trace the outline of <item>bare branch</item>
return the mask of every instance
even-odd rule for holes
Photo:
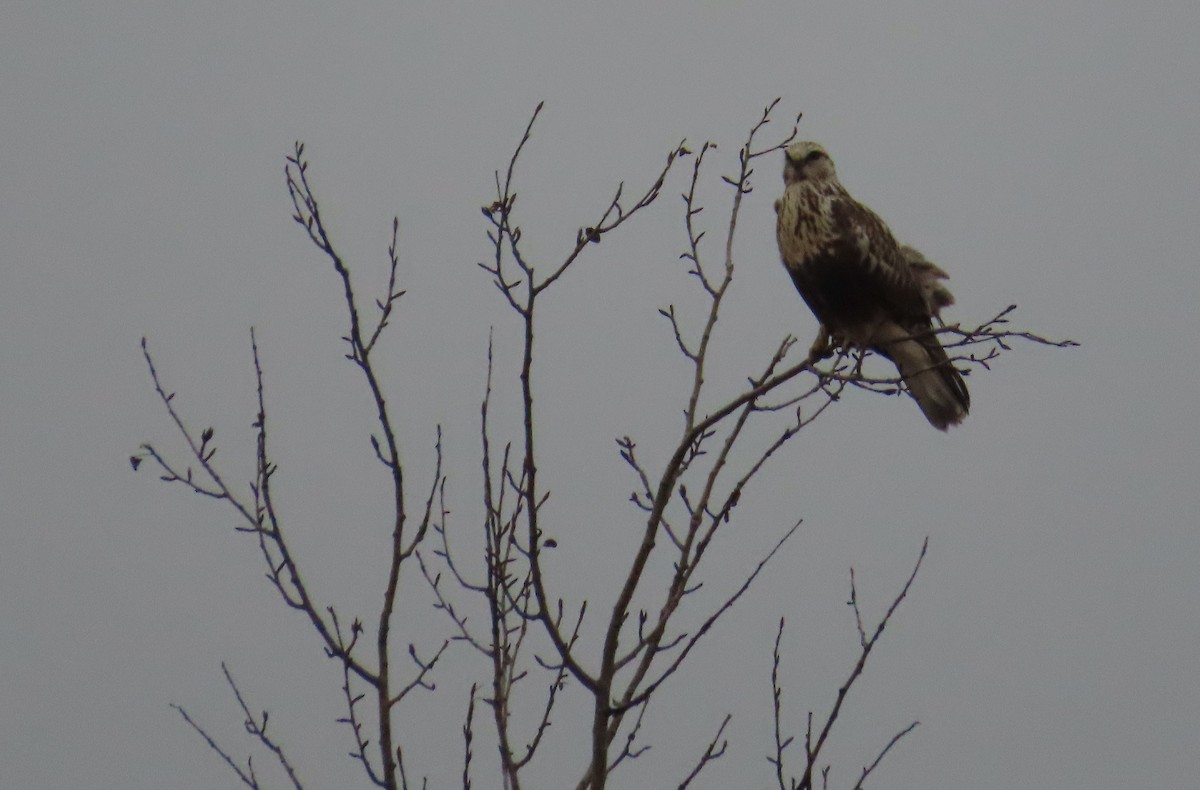
[[[377,325],[363,348],[368,355],[372,350],[382,331],[387,325],[393,308],[396,301],[405,294],[405,291],[396,289],[396,281],[398,265],[397,241],[399,224],[399,218],[394,216],[391,240],[388,250],[389,260],[389,278],[387,292],[384,300],[375,302],[381,313],[380,314]]]
[[[779,677],[781,661],[780,645],[784,629],[785,620],[781,616],[774,644],[771,678],[773,705],[774,756],[766,758],[775,768],[778,790],[789,790],[784,778],[784,751],[793,743],[794,737],[783,737],[781,720],[782,716],[782,690]]]
[[[259,786],[253,767],[252,758],[247,759],[247,769],[244,773],[227,751],[217,744],[213,738],[197,723],[192,719],[185,709],[172,702],[170,706],[180,713],[185,722],[195,730],[235,773],[241,782],[254,790],[259,790]]]
[[[283,750],[267,733],[269,713],[264,710],[258,718],[251,711],[248,704],[233,678],[226,664],[222,662],[221,666],[227,683],[234,695],[244,715],[243,724],[246,732],[255,738],[271,752],[277,762],[286,773],[293,787],[297,790],[303,790],[303,786],[299,780],[294,768],[288,760]],[[179,705],[172,703],[171,707],[178,711],[187,723],[194,729],[237,775],[240,781],[248,787],[258,790],[260,786],[253,767],[252,757],[247,758],[245,772],[238,766],[229,753],[216,743],[214,739]]]
[[[577,235],[575,248],[550,276],[536,286],[531,295],[535,296],[549,287],[572,265],[588,245],[599,243],[603,234],[613,231],[636,214],[650,205],[656,200],[675,161],[679,157],[687,154],[684,140],[667,155],[666,161],[656,180],[634,204],[627,208],[622,206],[621,201],[624,184],[619,185],[612,200],[595,225],[580,230]]]
[[[477,688],[477,684],[472,684],[470,692],[468,708],[464,724],[462,730],[464,738],[464,754],[462,778],[462,784],[463,790],[470,790],[471,786],[470,776],[473,753],[472,747],[473,739],[473,721]]]
[[[864,782],[876,768],[889,751],[904,737],[914,730],[919,724],[918,720],[913,722],[895,734],[889,741],[876,757],[872,763],[864,767],[859,779],[854,786],[854,790],[862,790]]]
[[[609,764],[607,769],[609,773],[626,760],[635,760],[651,749],[650,745],[635,746],[638,735],[640,734],[649,700],[647,698],[638,708],[638,714],[632,727],[626,735],[621,750]]]
[[[884,616],[879,622],[870,637],[862,647],[859,658],[846,681],[839,689],[834,705],[821,730],[815,743],[807,747],[807,765],[799,786],[803,790],[807,790],[812,787],[812,772],[820,753],[839,714],[843,703],[850,689],[861,675],[868,657],[900,604],[906,597],[926,555],[929,538],[925,538],[917,562],[902,589],[892,602]]]
[[[679,785],[679,790],[685,790],[707,765],[725,754],[728,744],[727,740],[722,740],[723,734],[732,717],[732,714],[726,714],[715,736],[708,744],[700,759],[691,771]]]
[[[690,652],[723,614],[728,611],[749,588],[757,577],[787,540],[796,532],[802,522],[798,521],[787,531],[747,577],[742,584],[733,594],[726,598],[722,605],[705,619],[700,627],[686,642],[683,648],[667,668],[652,682],[647,684],[639,694],[630,694],[619,704],[612,705],[610,709],[614,714],[626,711],[646,701],[679,667]],[[635,684],[630,682],[629,689],[633,688]]]
[[[237,686],[226,664],[222,662],[222,669],[228,684],[232,690],[245,716],[244,725],[247,732],[257,738],[275,757],[288,776],[293,786],[298,790],[302,790],[302,786],[293,768],[287,759],[281,747],[270,738],[267,733],[268,713],[264,710],[260,719],[256,720],[241,692]]]

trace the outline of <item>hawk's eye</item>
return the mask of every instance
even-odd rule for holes
[[[813,162],[825,155],[822,151],[817,150],[809,153],[804,159],[804,163],[808,163]]]

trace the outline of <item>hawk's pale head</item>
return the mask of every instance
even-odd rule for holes
[[[785,149],[785,161],[784,176],[785,186],[801,181],[813,181],[836,180],[836,173],[833,162],[820,144],[810,141],[792,143]]]

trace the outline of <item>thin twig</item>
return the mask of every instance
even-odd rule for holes
[[[724,755],[727,749],[728,741],[722,739],[723,734],[732,717],[732,714],[726,714],[716,734],[708,744],[703,754],[692,770],[679,785],[679,790],[685,790],[690,784],[708,764]]]

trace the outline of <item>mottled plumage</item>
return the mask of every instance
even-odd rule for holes
[[[929,423],[942,430],[963,421],[969,408],[969,395],[961,374],[955,369],[934,333],[932,320],[954,297],[939,281],[947,275],[913,248],[901,248],[882,219],[852,198],[839,181],[832,161],[818,143],[798,142],[785,149],[784,194],[776,203],[778,243],[782,260],[800,294],[826,330],[843,345],[871,349],[892,360]]]

